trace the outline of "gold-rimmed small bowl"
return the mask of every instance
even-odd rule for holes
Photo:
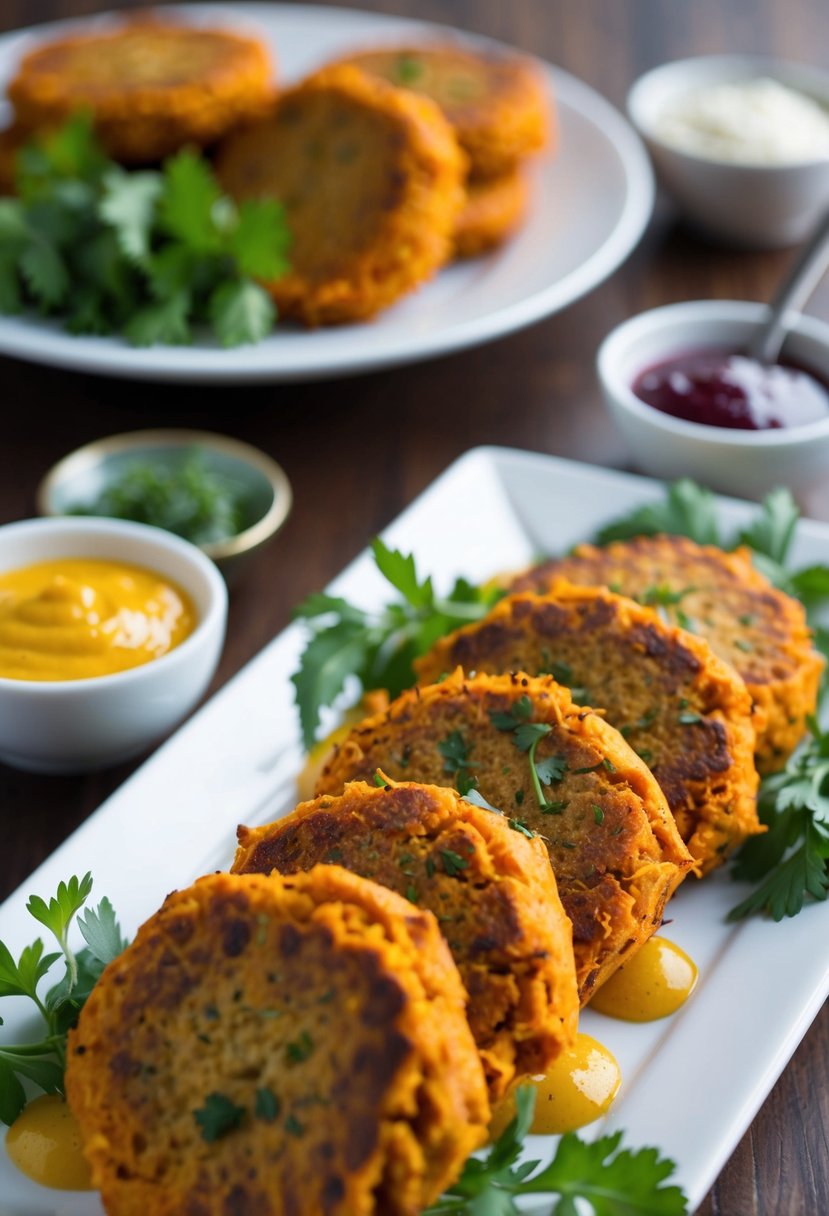
[[[40,483],[36,497],[37,511],[44,516],[60,516],[90,511],[105,489],[111,486],[134,464],[152,464],[172,470],[196,451],[207,470],[237,488],[245,503],[245,525],[233,535],[197,545],[217,565],[228,581],[233,581],[256,553],[274,538],[284,524],[292,507],[292,489],[283,468],[264,452],[244,442],[222,434],[192,429],[165,428],[125,433],[98,440],[75,450],[52,467]]]

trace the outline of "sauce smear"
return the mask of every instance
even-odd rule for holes
[[[6,1149],[9,1157],[18,1169],[38,1184],[53,1189],[82,1191],[93,1189],[88,1165],[82,1154],[80,1128],[64,1099],[55,1093],[36,1098],[26,1106],[10,1128],[6,1138]]]
[[[659,1019],[675,1013],[690,996],[697,982],[698,970],[692,959],[678,947],[666,939],[656,936],[649,939],[631,960],[618,969],[601,987],[590,1002],[590,1008],[607,1016],[634,1022],[645,1022]]]
[[[764,365],[746,356],[718,349],[682,352],[641,372],[631,386],[637,397],[652,407],[675,418],[721,428],[759,430],[798,427],[829,418],[829,388],[805,370],[789,364]]]
[[[530,1130],[532,1134],[554,1135],[576,1130],[600,1117],[610,1108],[622,1081],[619,1066],[612,1054],[599,1042],[587,1034],[579,1033],[573,1046],[562,1054],[546,1074],[522,1080],[521,1085],[530,1083],[536,1088],[536,1105]],[[509,1093],[495,1111],[490,1128],[491,1139],[497,1138],[515,1115],[514,1097]]]

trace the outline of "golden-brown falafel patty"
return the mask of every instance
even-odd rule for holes
[[[69,1039],[66,1085],[69,1103],[80,1124],[94,1181],[111,1216],[227,1216],[228,1212],[307,1216],[415,1216],[455,1177],[467,1155],[483,1138],[488,1109],[482,1067],[464,1015],[465,992],[434,918],[390,891],[333,865],[292,877],[214,874],[171,896],[97,982]]]
[[[282,314],[313,326],[367,319],[430,277],[449,257],[455,221],[462,205],[465,162],[451,129],[434,102],[395,88],[352,67],[327,68],[281,96],[269,117],[232,135],[217,152],[217,172],[226,190],[237,199],[273,197],[283,204],[292,238],[289,273],[267,286]]]
[[[748,548],[725,552],[713,546],[703,546],[686,538],[663,535],[616,542],[603,548],[581,544],[569,557],[547,561],[515,579],[512,590],[547,590],[558,578],[582,585],[603,585],[640,601],[657,600],[666,619],[704,638],[718,656],[733,667],[742,677],[754,701],[757,736],[756,764],[761,773],[780,769],[805,732],[805,718],[814,712],[824,660],[814,649],[802,604],[777,589],[753,566]]]
[[[239,828],[239,847],[232,871],[289,874],[307,870],[320,863],[333,862],[392,889],[435,914],[470,997],[466,1013],[487,1074],[491,1101],[501,1098],[514,1078],[545,1072],[575,1036],[578,1010],[571,927],[559,900],[546,849],[539,837],[528,839],[511,829],[503,817],[464,801],[454,790],[409,783],[378,786],[357,782],[348,784],[341,796],[326,795],[301,805],[286,818],[256,829]]]
[[[574,706],[569,691],[548,677],[482,675],[465,679],[459,671],[440,683],[411,690],[392,702],[387,712],[369,718],[336,747],[318,782],[317,794],[339,793],[348,780],[370,780],[378,768],[395,780],[451,783],[467,791],[474,787],[487,802],[503,812],[513,830],[537,832],[547,845],[561,900],[572,922],[577,979],[582,1002],[659,926],[664,904],[692,863],[655,778],[618,732],[591,710]],[[540,800],[530,764],[538,765]]]
[[[23,59],[7,91],[20,124],[28,130],[55,127],[76,111],[90,111],[100,140],[112,157],[131,164],[159,160],[189,143],[202,146],[221,138],[237,123],[259,114],[273,95],[273,68],[268,50],[259,40],[232,32],[158,20],[136,19],[113,29],[97,30],[55,39],[33,49]]]
[[[753,759],[755,742],[751,698],[741,678],[702,639],[663,622],[654,611],[604,589],[578,587],[562,582],[548,595],[517,594],[501,601],[486,618],[441,640],[415,665],[420,679],[427,684],[460,664],[466,671],[547,673],[574,689],[578,701],[602,708],[609,723],[619,730],[658,779],[682,837],[703,873],[715,867],[747,837],[759,831],[756,803],[758,779]]]
[[[453,237],[455,256],[463,258],[479,256],[498,247],[513,233],[524,217],[529,195],[528,181],[524,172],[519,168],[511,172],[492,179],[471,178],[467,181],[465,203],[456,221]]]
[[[469,158],[472,175],[489,178],[512,172],[522,159],[552,142],[554,121],[551,96],[539,66],[526,57],[513,54],[475,52],[460,46],[450,44],[376,49],[346,56],[344,60],[397,86],[410,89],[437,102],[457,133],[459,142]]]

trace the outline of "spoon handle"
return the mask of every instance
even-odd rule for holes
[[[748,355],[762,363],[771,364],[777,361],[788,331],[784,316],[789,309],[800,309],[812,294],[829,266],[829,210],[798,254],[790,271],[772,299],[768,319],[761,325],[748,347]]]

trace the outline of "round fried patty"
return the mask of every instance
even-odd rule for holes
[[[434,912],[470,996],[466,1013],[486,1071],[491,1101],[500,1098],[516,1077],[545,1072],[576,1034],[578,1008],[571,926],[561,905],[545,847],[538,837],[529,839],[511,829],[503,817],[466,802],[454,790],[410,783],[377,787],[357,782],[348,784],[340,797],[325,795],[301,805],[286,818],[256,829],[241,828],[233,872],[293,874],[330,861],[400,892],[413,904]]]
[[[271,116],[231,135],[217,153],[217,174],[226,190],[237,199],[273,197],[284,206],[291,238],[289,273],[267,286],[282,314],[315,326],[368,318],[431,276],[449,257],[455,220],[462,206],[465,163],[452,130],[433,101],[393,87],[350,66],[328,68],[281,95]]]
[[[572,922],[577,981],[583,1002],[659,925],[664,904],[692,863],[655,778],[615,729],[591,710],[574,706],[569,691],[548,677],[482,675],[468,678],[458,671],[441,683],[407,691],[383,713],[366,720],[333,753],[318,782],[317,794],[340,793],[347,781],[371,779],[378,768],[392,779],[452,784],[502,811],[513,831],[539,833],[547,846],[564,908]],[[537,765],[538,790],[532,776],[531,764]]]
[[[158,20],[140,19],[112,28],[54,39],[26,54],[7,91],[21,125],[29,130],[54,127],[78,110],[91,111],[97,132],[108,152],[126,163],[156,161],[189,143],[204,145],[224,136],[234,124],[260,113],[273,93],[273,69],[268,51],[260,41],[234,33]]]
[[[292,877],[215,874],[170,897],[96,984],[68,1041],[67,1097],[81,1127],[94,1181],[111,1216],[368,1216],[373,1213],[416,1216],[458,1173],[467,1155],[483,1139],[488,1110],[483,1070],[465,1018],[463,986],[433,917],[390,891],[333,865]]]
[[[751,698],[741,678],[702,639],[664,623],[654,611],[606,590],[558,583],[550,595],[517,594],[501,601],[485,619],[440,640],[416,665],[420,680],[428,684],[459,665],[466,671],[547,673],[571,687],[579,702],[601,708],[609,722],[619,730],[658,779],[682,837],[703,873],[715,867],[748,836],[760,831],[756,806],[758,778],[753,759],[755,740]]]
[[[349,55],[343,60],[391,83],[416,92],[436,102],[454,128],[462,148],[468,154],[473,176],[496,177],[512,171],[520,160],[549,142],[552,122],[551,101],[539,68],[531,60],[515,55],[477,53],[453,44],[377,49]]]
[[[467,183],[464,205],[456,221],[453,238],[455,257],[474,257],[494,249],[509,237],[522,220],[527,206],[528,186],[526,175],[519,168],[496,178],[486,179],[471,178]]]
[[[561,578],[581,585],[603,585],[643,602],[656,602],[667,620],[703,637],[717,654],[741,675],[756,705],[756,761],[761,773],[780,769],[806,731],[805,718],[815,711],[823,660],[814,649],[802,604],[772,586],[753,566],[748,548],[728,552],[671,535],[617,542],[602,548],[582,544],[568,558],[549,560],[522,575],[512,583],[512,590],[545,591]]]

